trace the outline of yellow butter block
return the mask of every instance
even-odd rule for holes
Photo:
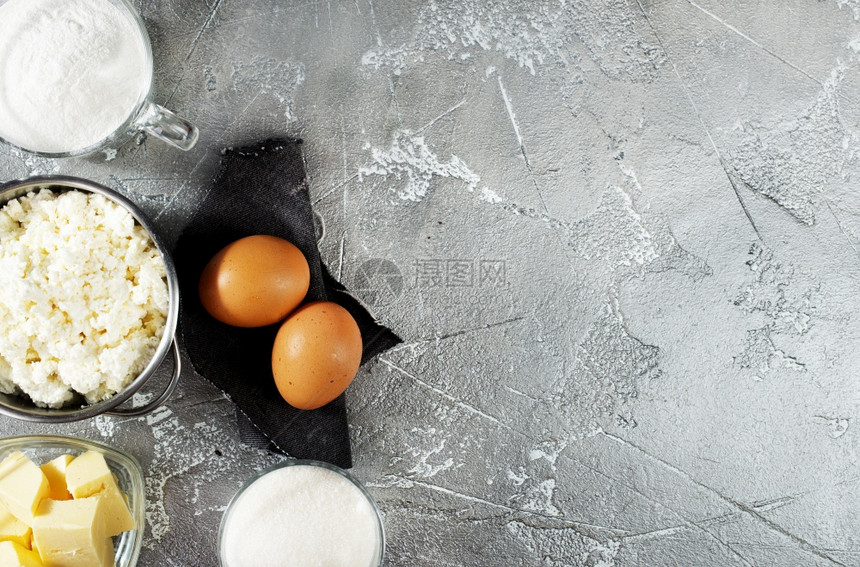
[[[17,518],[27,524],[32,525],[34,513],[42,499],[48,496],[50,492],[50,487],[47,479],[41,469],[31,461],[22,452],[14,451],[0,463],[0,502]]]
[[[0,564],[4,567],[44,567],[39,555],[35,552],[28,549],[12,541],[2,541],[0,544]]]
[[[105,533],[102,498],[97,496],[63,501],[44,499],[38,508],[33,527],[33,539],[42,561],[46,566],[79,567],[115,567],[113,547]]]
[[[65,500],[73,498],[68,489],[66,483],[66,470],[68,466],[74,458],[72,455],[65,454],[58,457],[40,467],[48,480],[50,488],[49,498],[56,500]]]
[[[23,547],[29,549],[31,545],[31,539],[32,531],[30,527],[21,521],[8,511],[4,505],[0,504],[0,541],[8,541],[16,543]],[[4,565],[1,561],[0,565]]]
[[[108,567],[116,567],[115,562],[115,554],[113,538],[109,537],[102,540],[103,550],[103,556],[105,559],[105,565]]]
[[[135,523],[127,504],[127,500],[125,496],[115,483],[108,486],[99,493],[95,495],[105,501],[104,512],[104,517],[107,536],[115,536],[135,528]]]
[[[98,496],[102,499],[105,522],[106,536],[113,536],[135,528],[135,523],[127,504],[125,496],[120,489],[102,454],[94,451],[88,451],[75,458],[68,466],[66,470],[66,481],[68,489],[75,499]]]

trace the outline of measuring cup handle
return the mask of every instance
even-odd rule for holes
[[[155,103],[149,103],[149,105],[140,116],[137,122],[138,126],[146,132],[171,145],[185,151],[192,149],[198,140],[199,132],[194,125],[165,108]]]
[[[172,377],[165,390],[156,398],[143,406],[127,408],[128,409],[117,408],[105,413],[108,415],[122,417],[135,417],[144,415],[150,413],[165,402],[172,395],[178,384],[181,372],[181,364],[180,355],[176,340],[174,339],[171,345],[174,359],[174,369]]]

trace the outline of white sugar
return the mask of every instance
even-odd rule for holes
[[[381,537],[375,510],[359,488],[340,474],[322,467],[297,465],[274,470],[251,484],[236,500],[226,518],[222,538],[222,555],[228,567],[300,567],[311,566],[372,567],[376,565],[381,549]]]

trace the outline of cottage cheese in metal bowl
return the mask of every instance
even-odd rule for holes
[[[26,400],[39,416],[64,417],[66,421],[102,413],[128,398],[145,380],[169,348],[175,332],[178,298],[173,265],[136,207],[116,193],[92,183],[72,178],[44,178],[15,183],[0,191],[0,412],[8,413],[10,404],[26,411],[25,420],[33,415],[17,398]]]

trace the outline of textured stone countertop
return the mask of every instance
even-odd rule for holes
[[[387,533],[387,566],[860,566],[860,191],[860,1],[756,0],[455,1],[135,0],[151,34],[156,68],[156,100],[195,122],[202,132],[198,146],[186,154],[146,138],[89,158],[47,159],[0,147],[0,180],[54,172],[84,176],[119,190],[146,210],[169,242],[175,241],[195,203],[212,182],[223,147],[283,135],[302,137],[312,198],[326,225],[322,260],[405,342],[364,367],[347,394],[354,469],[382,507]],[[241,445],[234,405],[187,365],[178,390],[165,406],[145,418],[109,419],[48,428],[0,418],[0,435],[59,432],[106,442],[137,455],[147,472],[147,531],[141,566],[215,567],[217,530],[224,506],[245,478],[281,458]]]

